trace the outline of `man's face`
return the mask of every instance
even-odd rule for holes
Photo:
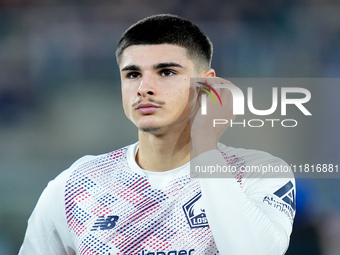
[[[184,48],[179,46],[168,44],[160,44],[158,45],[137,45],[128,47],[123,51],[119,67],[121,76],[122,87],[123,105],[126,116],[141,130],[148,132],[155,132],[180,125],[184,126],[189,123],[190,108],[189,99],[190,78],[194,77],[195,73],[193,60],[189,59]]]

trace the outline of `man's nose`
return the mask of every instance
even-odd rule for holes
[[[138,96],[142,97],[151,96],[155,96],[156,94],[156,90],[154,81],[150,78],[146,77],[144,78],[143,76],[143,78],[141,81],[137,91]]]

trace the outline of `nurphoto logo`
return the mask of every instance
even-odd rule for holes
[[[206,116],[208,111],[207,102],[207,96],[208,94],[217,106],[217,102],[212,92],[217,96],[221,106],[223,106],[223,100],[215,89],[226,89],[230,91],[233,99],[233,114],[237,116],[244,115],[245,113],[245,100],[249,111],[253,114],[259,116],[268,116],[277,111],[279,104],[280,106],[280,116],[287,116],[287,105],[294,105],[304,116],[312,116],[311,112],[306,108],[305,104],[311,100],[311,94],[308,89],[299,87],[280,87],[280,98],[278,95],[279,87],[272,87],[271,100],[271,106],[267,109],[256,109],[254,105],[253,90],[252,86],[247,88],[247,97],[240,88],[231,84],[215,84],[211,85],[201,82],[195,82],[201,86],[195,86],[206,93],[201,93],[201,114]],[[275,124],[279,123],[284,127],[294,127],[298,125],[297,119],[273,119],[267,118],[265,119],[253,119],[240,121],[236,121],[224,119],[213,119],[213,126],[219,125],[230,124],[231,127],[237,125],[253,127],[261,127],[265,125],[265,123],[271,123],[271,127],[275,127]]]

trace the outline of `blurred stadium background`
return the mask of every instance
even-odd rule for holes
[[[7,255],[17,254],[25,233],[27,220],[47,182],[67,168],[77,159],[86,154],[99,154],[116,149],[136,141],[136,130],[124,116],[121,105],[119,75],[114,55],[116,43],[125,29],[138,20],[152,14],[163,13],[178,14],[199,24],[214,42],[214,54],[213,66],[220,77],[254,78],[340,78],[340,2],[336,0],[233,0],[229,1],[217,0],[174,0],[170,1],[106,0],[0,0],[0,254]],[[313,119],[301,128],[294,130],[294,134],[275,129],[262,135],[251,136],[246,139],[230,138],[230,145],[263,149],[281,157],[288,162],[298,157],[307,162],[312,159],[332,163],[339,163],[339,143],[340,135],[339,106],[340,84],[329,89],[320,88],[312,97]],[[322,179],[297,179],[297,214],[288,255],[340,255],[340,179]]]

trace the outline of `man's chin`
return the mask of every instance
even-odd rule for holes
[[[156,132],[160,131],[161,128],[159,127],[147,127],[143,128],[145,127],[140,127],[139,130],[146,133],[158,133]]]

